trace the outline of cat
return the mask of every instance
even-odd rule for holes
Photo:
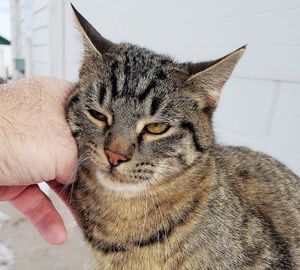
[[[243,47],[222,58],[212,61],[196,63],[177,63],[168,56],[158,54],[135,45],[125,43],[115,44],[101,36],[73,6],[74,13],[83,36],[85,49],[78,82],[68,102],[66,110],[67,119],[78,146],[79,156],[77,180],[74,186],[72,204],[82,231],[95,259],[96,269],[156,270],[193,269],[209,270],[228,269],[290,269],[300,269],[300,182],[298,177],[285,166],[268,155],[245,148],[218,145],[215,141],[212,123],[212,117],[224,85],[229,78],[236,64],[245,51]]]

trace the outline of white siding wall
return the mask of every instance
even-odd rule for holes
[[[9,45],[0,45],[0,77],[3,79],[8,79],[12,74],[12,65],[11,46]]]
[[[49,20],[50,16],[49,9],[49,0],[33,0],[32,3],[32,53],[31,51],[32,57],[32,72],[37,75],[44,74],[50,74],[50,43]]]
[[[22,51],[22,46],[21,27],[22,23],[20,14],[21,4],[19,1],[14,0],[12,1],[11,2],[11,22],[12,50],[12,55],[13,61],[17,58],[21,58],[25,57],[25,52]],[[17,75],[15,69],[14,72],[15,79]]]
[[[103,35],[115,42],[128,41],[165,53],[171,54],[181,61],[197,61],[219,57],[243,45],[248,44],[247,52],[236,69],[233,77],[224,88],[219,108],[215,116],[215,125],[218,141],[231,144],[246,145],[273,155],[287,164],[300,176],[300,30],[300,0],[253,0],[249,1],[231,0],[189,0],[185,1],[173,0],[160,1],[120,0],[109,1],[89,0],[85,1],[73,0],[75,6]],[[34,73],[38,74],[45,73],[64,77],[70,80],[76,80],[79,66],[82,47],[79,34],[76,30],[68,0],[56,13],[51,9],[42,9],[34,15],[33,25],[41,25],[50,14],[55,31],[48,29],[48,36],[42,29],[46,30],[49,24],[34,32],[35,40],[44,40],[48,45],[58,40],[57,46],[46,53],[46,46],[34,46],[34,61],[40,61],[40,66],[34,64]],[[35,10],[39,10],[34,4],[42,5],[46,0],[33,0]],[[51,65],[61,67],[60,71],[51,69]],[[58,21],[65,25],[60,30]],[[55,0],[50,2],[58,4],[59,0]],[[58,57],[53,56],[53,52],[57,52]],[[48,61],[49,65],[44,64]]]
[[[60,0],[32,0],[32,60],[33,74],[43,75],[44,74],[64,78],[64,5],[64,1]]]
[[[50,75],[64,78],[64,55],[64,1],[60,0],[12,0],[12,37],[14,54],[13,58],[20,58],[25,59],[26,69],[25,67],[26,75]]]

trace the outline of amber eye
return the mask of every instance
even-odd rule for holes
[[[146,128],[146,131],[152,134],[161,134],[165,132],[169,129],[169,126],[167,124],[163,123],[153,123],[146,125],[145,130]]]
[[[89,111],[88,109],[88,111],[92,117],[100,121],[104,121],[105,122],[107,121],[107,117],[103,114],[95,110],[90,109]]]

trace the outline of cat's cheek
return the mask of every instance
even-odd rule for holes
[[[155,181],[153,182],[160,182],[168,180],[173,177],[179,176],[183,169],[183,168],[179,161],[175,158],[170,158],[158,164],[155,168],[156,168],[153,174],[153,178]]]

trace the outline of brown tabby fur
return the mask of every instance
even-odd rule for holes
[[[74,187],[74,208],[78,215],[80,225],[96,260],[96,269],[156,270],[191,269],[207,270],[224,269],[300,269],[300,179],[283,165],[271,157],[245,148],[220,146],[215,143],[212,128],[212,113],[217,103],[219,93],[243,52],[243,48],[225,57],[215,61],[196,64],[177,64],[165,56],[155,54],[145,49],[126,44],[115,45],[101,37],[75,9],[78,21],[84,31],[86,48],[79,82],[67,108],[67,116],[79,149],[78,180]],[[136,126],[127,124],[139,121],[148,103],[153,107],[171,104],[163,114],[170,113],[167,117],[177,120],[185,117],[184,122],[170,128],[174,134],[151,140],[144,134],[142,143],[131,131]],[[103,151],[107,146],[131,157],[116,168],[116,172],[105,172],[108,161]],[[88,109],[97,107],[100,102],[99,110],[106,115],[113,115],[112,125],[106,129],[88,114]],[[145,189],[135,191],[133,186],[126,191],[117,189],[140,184],[142,178],[150,182]],[[156,87],[151,88],[152,97],[140,91],[154,79]],[[98,169],[102,171],[100,179],[110,179],[105,186],[99,182]],[[127,83],[131,91],[129,95],[114,92],[123,91]],[[158,70],[165,75],[154,77],[147,74]],[[154,106],[153,96],[161,101]],[[117,69],[112,59],[117,59]],[[139,99],[143,106],[136,105]],[[156,174],[159,179],[153,182]],[[162,166],[168,160],[168,165]],[[114,184],[116,188],[109,187]]]

